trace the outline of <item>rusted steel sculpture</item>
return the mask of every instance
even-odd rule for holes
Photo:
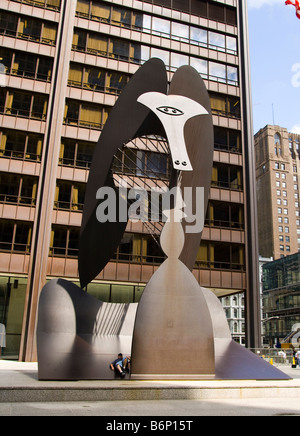
[[[191,272],[193,268],[201,240],[202,228],[196,225],[196,231],[191,230],[191,225],[197,218],[192,207],[186,208],[179,223],[176,213],[183,208],[179,198],[186,188],[190,189],[187,201],[194,206],[199,198],[197,188],[202,190],[202,209],[203,223],[209,195],[213,160],[213,127],[209,96],[202,78],[192,67],[184,66],[176,71],[169,87],[166,68],[160,59],[151,59],[138,70],[126,87],[113,109],[100,136],[94,155],[87,186],[79,249],[79,274],[82,289],[66,280],[53,280],[44,287],[40,295],[37,334],[39,378],[51,380],[98,379],[111,379],[116,376],[109,368],[110,362],[121,352],[132,355],[132,379],[284,379],[288,377],[232,340],[223,308],[215,295],[209,289],[201,288]],[[83,290],[102,270],[110,260],[121,240],[125,231],[128,219],[99,220],[97,212],[105,200],[98,195],[99,189],[106,187],[118,193],[121,189],[114,177],[113,168],[114,159],[129,141],[148,135],[157,135],[168,140],[170,157],[173,168],[166,183],[169,189],[175,188],[175,199],[168,209],[163,211],[168,218],[161,235],[161,246],[167,257],[147,284],[139,304],[122,304],[104,303],[91,297]],[[120,197],[117,208],[130,211],[130,203]]]

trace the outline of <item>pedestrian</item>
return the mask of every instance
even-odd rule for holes
[[[126,375],[125,370],[128,368],[129,371],[130,357],[126,356],[124,359],[122,353],[119,353],[117,359],[114,360],[110,365],[111,370],[114,370],[123,377]]]

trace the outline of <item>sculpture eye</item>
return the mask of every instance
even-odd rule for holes
[[[157,110],[165,114],[173,116],[179,116],[184,115],[184,112],[183,112],[179,109],[173,107],[167,106],[160,106],[162,107],[158,107]]]

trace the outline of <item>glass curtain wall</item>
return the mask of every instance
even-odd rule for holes
[[[0,276],[0,323],[4,325],[6,330],[6,347],[2,351],[2,358],[13,359],[18,359],[21,336],[25,300],[25,296],[27,283],[27,279],[20,277],[12,277]]]

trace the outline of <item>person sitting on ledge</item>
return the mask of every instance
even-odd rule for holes
[[[111,370],[114,370],[122,376],[120,377],[124,377],[125,376],[125,372],[126,368],[129,372],[130,364],[130,359],[128,356],[124,358],[123,357],[122,353],[118,353],[118,358],[113,361],[110,365]]]

